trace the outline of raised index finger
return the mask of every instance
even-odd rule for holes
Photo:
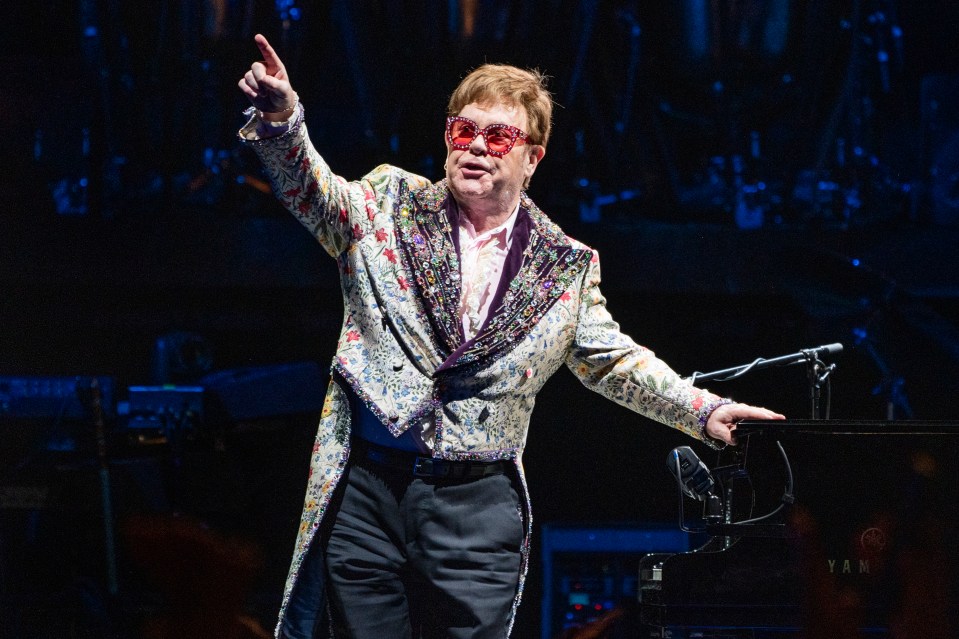
[[[276,76],[277,72],[282,71],[284,67],[282,62],[272,47],[264,36],[260,34],[256,34],[254,39],[261,52],[268,74]]]

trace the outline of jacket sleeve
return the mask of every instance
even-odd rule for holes
[[[598,256],[595,252],[585,275],[578,314],[578,321],[574,339],[566,358],[566,364],[584,385],[619,404],[645,416],[675,428],[714,447],[714,443],[704,437],[705,424],[711,412],[719,405],[732,402],[694,386],[674,371],[648,348],[639,345],[622,332],[606,308],[606,301],[599,289],[600,271]]]
[[[262,128],[255,112],[251,113],[251,120],[238,132],[241,140],[251,146],[260,158],[278,199],[317,239],[329,254],[336,257],[345,251],[353,240],[362,238],[371,228],[372,221],[381,208],[389,204],[384,196],[389,190],[389,183],[395,176],[393,167],[382,165],[360,180],[350,182],[334,173],[312,145],[304,119],[304,108],[300,104],[283,133],[270,137],[260,137]]]

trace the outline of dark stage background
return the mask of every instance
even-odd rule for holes
[[[439,179],[443,164],[442,124],[447,96],[467,70],[485,61],[535,66],[549,75],[557,103],[553,139],[529,193],[568,233],[601,251],[609,308],[625,330],[684,374],[723,368],[835,341],[845,344],[831,381],[833,418],[955,420],[959,369],[959,123],[959,6],[942,0],[600,2],[595,0],[352,2],[40,0],[5,7],[0,36],[4,87],[0,93],[0,379],[0,637],[132,636],[171,605],[161,594],[200,561],[217,575],[185,592],[218,593],[267,629],[272,627],[297,523],[315,422],[342,314],[334,263],[273,199],[251,152],[234,140],[245,104],[234,84],[257,55],[252,34],[263,32],[277,48],[306,107],[312,139],[336,171],[352,180],[384,161]],[[544,522],[674,524],[677,495],[663,462],[669,450],[690,440],[588,393],[564,370],[541,393],[525,456],[538,535]],[[65,409],[75,395],[40,398],[27,415],[18,380],[71,379],[76,376],[112,381],[104,418],[117,531],[118,594],[109,595],[94,419],[84,411],[91,393],[82,379],[76,416]],[[225,378],[245,383],[230,399],[190,417],[123,413],[133,385],[208,385]],[[712,390],[797,417],[809,416],[805,370],[794,367],[757,372]],[[538,637],[541,570],[534,539],[534,561],[515,636]],[[297,398],[276,399],[280,387],[297,389]],[[954,460],[954,449],[933,453]]]

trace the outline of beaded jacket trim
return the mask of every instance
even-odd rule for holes
[[[491,309],[488,320],[473,339],[464,343],[458,308],[461,290],[459,262],[453,238],[453,229],[447,214],[449,193],[445,179],[436,183],[413,192],[413,203],[405,196],[408,188],[403,181],[396,207],[396,216],[402,252],[427,313],[441,354],[447,358],[439,371],[462,366],[477,370],[514,349],[588,265],[592,256],[591,250],[573,248],[568,237],[523,193],[519,206],[528,213],[532,226],[528,243],[523,250],[522,263],[498,305]]]
[[[384,424],[394,437],[399,437],[412,425],[418,423],[428,415],[437,413],[441,405],[438,399],[433,398],[423,403],[402,423],[383,412],[369,394],[364,389],[362,384],[338,361],[334,361],[331,369],[346,382],[364,405]]]
[[[409,198],[409,187],[406,180],[401,180],[395,207],[395,222],[398,232],[398,242],[402,248],[401,254],[413,279],[410,286],[416,288],[416,294],[411,297],[420,301],[429,319],[435,344],[439,353],[446,359],[464,339],[457,311],[460,297],[460,265],[452,236],[453,230],[444,208],[417,206],[417,192]],[[432,186],[421,190],[431,190]]]

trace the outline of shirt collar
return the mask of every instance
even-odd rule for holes
[[[478,242],[504,232],[507,245],[511,241],[515,225],[517,220],[520,207],[518,203],[507,220],[501,224],[481,234],[477,234],[473,225],[466,215],[459,214],[459,226],[461,232],[465,231],[467,236],[472,243]]]

